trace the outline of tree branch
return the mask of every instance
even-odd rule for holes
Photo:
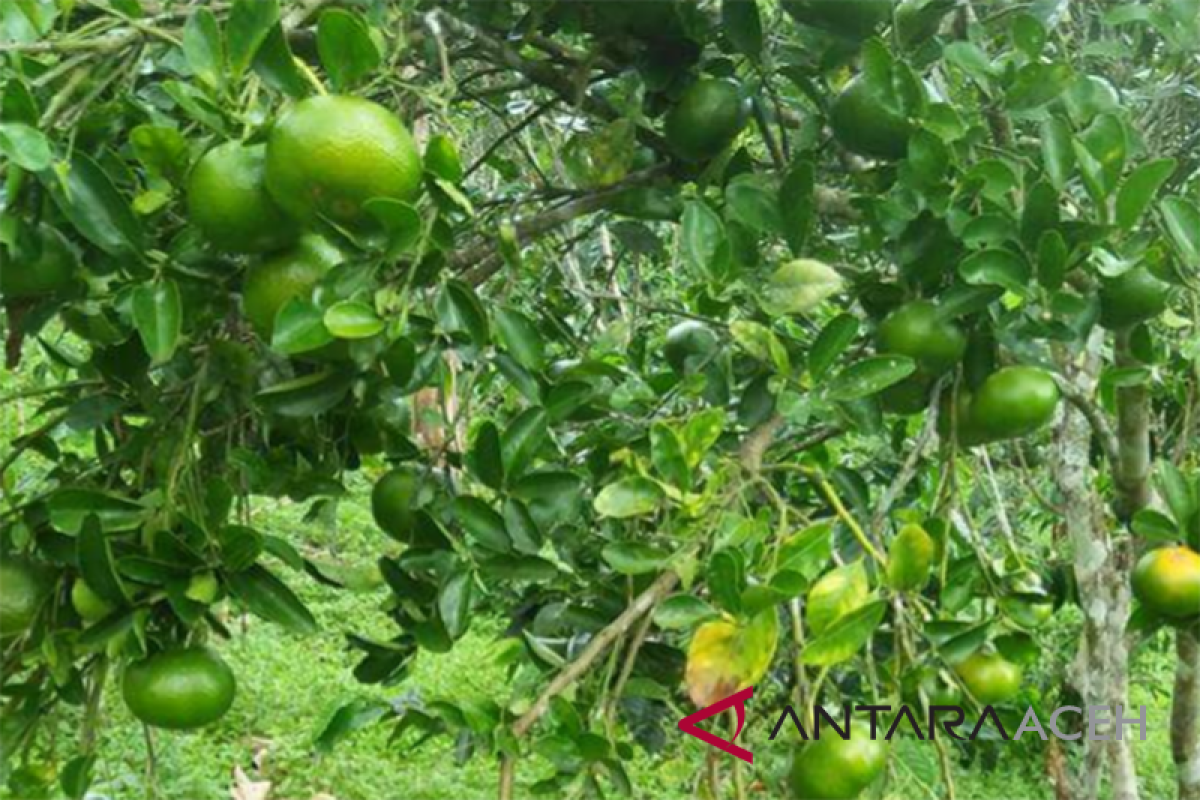
[[[1054,378],[1065,399],[1078,409],[1083,415],[1097,438],[1102,449],[1111,463],[1116,463],[1120,457],[1117,437],[1113,431],[1108,419],[1102,409],[1094,403],[1074,383],[1062,376],[1055,373]]]

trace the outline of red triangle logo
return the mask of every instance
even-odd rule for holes
[[[683,718],[678,724],[679,730],[748,763],[753,764],[753,753],[749,750],[736,745],[730,740],[726,740],[697,727],[697,723],[716,715],[732,707],[736,707],[737,719],[737,729],[732,738],[736,739],[743,729],[745,718],[745,703],[753,694],[755,687],[751,686]]]

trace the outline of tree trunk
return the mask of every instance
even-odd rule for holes
[[[1171,720],[1171,737],[1172,753],[1177,772],[1178,800],[1200,800],[1200,726],[1197,721],[1200,716],[1200,641],[1196,628],[1188,629],[1181,626],[1176,633],[1177,659]]]
[[[1116,547],[1109,533],[1104,504],[1095,487],[1095,475],[1090,463],[1091,426],[1086,416],[1074,405],[1066,405],[1055,443],[1054,478],[1064,502],[1066,531],[1073,545],[1074,569],[1084,621],[1072,679],[1084,706],[1126,706],[1127,648],[1124,633],[1130,607],[1128,548]],[[1114,800],[1135,800],[1138,796],[1136,774],[1128,737],[1118,742],[1109,730],[1110,741],[1083,740],[1085,752],[1074,779],[1073,796],[1090,799],[1098,797],[1107,762]],[[1102,332],[1094,333],[1077,360],[1062,352],[1059,359],[1062,372],[1085,396],[1092,397],[1099,372]]]

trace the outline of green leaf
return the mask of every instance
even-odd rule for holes
[[[766,363],[773,364],[778,372],[785,374],[790,373],[790,363],[788,354],[786,349],[771,329],[759,323],[746,320],[737,320],[729,326],[731,337],[751,356]]]
[[[182,45],[185,57],[192,72],[200,81],[209,87],[215,89],[223,86],[225,63],[224,44],[216,17],[211,11],[205,8],[200,8],[190,15],[184,27],[182,38]]]
[[[318,53],[335,89],[342,92],[351,88],[381,64],[382,54],[365,21],[357,14],[343,9],[331,8],[321,13],[318,23],[317,38]]]
[[[905,356],[893,355],[882,355],[863,359],[841,371],[826,386],[826,395],[832,401],[849,401],[871,396],[905,379],[915,371],[916,365],[912,359]]]
[[[465,571],[460,571],[453,574],[443,583],[438,595],[438,611],[448,634],[455,639],[461,637],[467,630],[470,618],[473,581],[471,574]]]
[[[1193,272],[1200,269],[1200,209],[1194,201],[1181,197],[1173,196],[1165,199],[1160,206],[1165,225],[1183,261]]]
[[[1092,175],[1093,180],[1097,181],[1102,189],[1104,199],[1111,196],[1116,190],[1125,165],[1129,146],[1127,130],[1121,119],[1114,114],[1102,114],[1080,135],[1079,140],[1098,165],[1099,171]],[[1080,159],[1081,166],[1085,166],[1085,176],[1087,163],[1084,159]]]
[[[473,443],[466,460],[467,465],[476,478],[491,489],[498,490],[504,485],[504,469],[501,440],[499,431],[495,424],[489,420],[482,423],[476,431]]]
[[[226,24],[227,45],[231,77],[234,82],[240,79],[251,64],[260,47],[266,39],[279,19],[279,12],[277,0],[235,0]]]
[[[59,782],[66,796],[72,800],[83,800],[87,794],[93,778],[93,769],[97,757],[94,753],[90,754],[79,755],[69,760],[62,769],[59,778]]]
[[[801,256],[811,231],[815,215],[815,191],[816,183],[814,163],[806,157],[796,161],[789,170],[780,187],[777,203],[783,234],[794,256]]]
[[[505,526],[503,518],[484,501],[476,497],[463,495],[455,499],[451,506],[452,514],[470,538],[486,549],[501,553],[510,551],[512,547],[511,540]]]
[[[740,550],[727,547],[716,552],[709,559],[705,573],[705,578],[711,598],[723,609],[735,614],[741,612],[741,599],[747,585],[745,559]]]
[[[77,539],[77,558],[82,577],[88,586],[101,598],[107,602],[118,606],[127,603],[128,594],[117,570],[115,561],[109,543],[98,516],[90,513],[84,520]]]
[[[426,171],[449,183],[458,184],[464,179],[465,171],[458,149],[453,140],[445,134],[436,134],[431,136],[426,146],[424,158],[424,166]]]
[[[1015,79],[1005,95],[1008,108],[1019,111],[1025,111],[1040,107],[1055,99],[1064,92],[1075,76],[1071,69],[1067,64],[1049,64],[1033,63],[1021,68],[1017,73]]]
[[[533,322],[524,313],[512,308],[503,306],[496,309],[495,320],[498,337],[505,348],[519,364],[533,371],[540,371],[545,365],[544,345],[541,336]]]
[[[327,370],[273,385],[259,392],[256,397],[259,404],[268,411],[287,417],[311,417],[325,412],[341,403],[348,392],[353,381],[353,375],[342,371]]]
[[[1142,164],[1126,178],[1116,197],[1116,220],[1118,227],[1128,231],[1134,227],[1152,203],[1157,192],[1175,171],[1177,163],[1173,158],[1164,158]]]
[[[1063,285],[1066,275],[1069,257],[1068,247],[1061,233],[1056,230],[1051,230],[1043,233],[1038,241],[1037,252],[1037,265],[1038,281],[1043,287],[1053,290],[1059,289]]]
[[[682,220],[682,249],[685,262],[690,266],[696,275],[703,277],[715,277],[721,273],[718,257],[719,252],[726,243],[726,235],[724,225],[719,216],[705,203],[698,201],[691,201],[685,205]]]
[[[321,754],[330,753],[338,743],[357,731],[369,727],[382,718],[392,713],[392,707],[387,701],[371,699],[356,699],[338,707],[323,727],[314,742],[314,749]]]
[[[1029,293],[1029,283],[1032,278],[1030,266],[1023,257],[1010,250],[999,248],[989,248],[969,256],[959,264],[959,274],[970,285],[995,285],[1000,286],[1016,294],[1025,295]]]
[[[423,224],[421,216],[411,204],[389,198],[373,198],[366,201],[363,207],[381,226],[388,235],[388,257],[394,258],[408,251],[419,241],[422,234]]]
[[[1012,35],[1014,44],[1027,56],[1031,59],[1036,59],[1041,55],[1047,40],[1047,32],[1045,26],[1035,17],[1028,13],[1020,13],[1012,21]]]
[[[1165,542],[1173,542],[1181,539],[1181,532],[1178,525],[1169,517],[1162,513],[1151,509],[1142,509],[1134,514],[1131,523],[1131,529],[1136,535],[1150,541]]]
[[[784,540],[779,549],[777,560],[778,572],[791,571],[797,573],[810,580],[816,577],[829,562],[832,550],[832,540],[833,526],[828,522],[818,522]]]
[[[315,633],[319,628],[315,617],[289,587],[275,575],[260,565],[255,565],[243,571],[227,573],[224,577],[232,594],[242,602],[251,612],[264,619],[276,623],[293,632],[304,635]]]
[[[376,313],[373,307],[361,301],[345,300],[335,304],[324,312],[324,325],[332,335],[341,339],[363,339],[378,335],[386,328],[385,322]]]
[[[689,466],[695,469],[719,439],[724,430],[726,415],[722,408],[710,408],[691,416],[684,425],[681,436]]]
[[[827,572],[814,584],[807,597],[805,614],[808,626],[814,634],[822,634],[841,618],[867,603],[870,598],[870,586],[863,561],[859,560],[846,565],[835,568]]]
[[[542,408],[528,408],[512,421],[502,434],[502,449],[504,456],[505,472],[511,480],[525,473],[539,450],[548,437],[547,414]]]
[[[801,661],[805,664],[813,666],[827,667],[848,661],[866,645],[883,620],[887,607],[886,601],[877,601],[861,607],[840,619],[822,633],[807,643],[802,652]]]
[[[1061,217],[1059,202],[1059,194],[1048,181],[1041,180],[1027,190],[1020,225],[1021,238],[1026,247],[1035,247],[1043,233],[1058,227]]]
[[[522,553],[533,554],[540,552],[542,544],[542,535],[537,523],[525,503],[515,498],[508,498],[505,502],[502,516],[515,548]]]
[[[295,355],[317,350],[333,342],[334,338],[325,324],[325,313],[310,300],[302,297],[293,297],[278,311],[274,325],[271,344],[273,350],[284,355]]]
[[[763,32],[759,9],[756,0],[723,0],[721,10],[721,29],[737,51],[754,60],[759,60],[763,47]]]
[[[633,542],[622,542],[606,545],[601,552],[602,558],[617,572],[624,575],[637,575],[661,571],[669,561],[669,554],[649,545]]]
[[[772,273],[760,298],[760,304],[767,313],[773,316],[807,313],[818,308],[828,299],[842,290],[845,281],[836,270],[822,262],[811,259],[796,259],[780,266]]]
[[[490,333],[487,313],[474,289],[461,281],[454,280],[447,282],[443,294],[449,306],[450,315],[443,320],[443,325],[449,330],[465,331],[474,343],[481,346],[487,344],[490,338]]]
[[[175,282],[169,279],[159,279],[135,288],[132,300],[132,311],[134,323],[145,348],[154,364],[161,364],[171,359],[176,349],[181,335],[183,311],[179,290]]]
[[[276,23],[271,28],[255,53],[252,63],[254,72],[269,86],[293,98],[303,98],[311,93],[312,87],[297,65],[297,61],[290,48],[287,37],[281,25]]]
[[[2,122],[0,126],[0,154],[4,155],[15,165],[29,171],[38,172],[49,167],[52,162],[52,153],[49,142],[41,132],[29,125],[18,122]]]
[[[1159,462],[1156,475],[1160,492],[1174,518],[1181,526],[1187,523],[1200,509],[1200,497],[1197,497],[1188,479],[1176,465],[1169,461],[1164,460]]]
[[[526,504],[537,525],[542,529],[549,530],[560,525],[571,525],[577,522],[581,513],[585,483],[580,476],[572,472],[561,470],[534,471],[522,477],[511,486],[511,494]]]
[[[51,525],[60,532],[69,535],[77,535],[90,515],[98,516],[103,530],[110,533],[134,530],[141,526],[147,514],[147,509],[136,503],[117,494],[86,489],[64,488],[55,492],[48,501],[48,505]]]
[[[629,476],[607,486],[595,497],[594,506],[597,513],[604,517],[627,518],[651,514],[657,510],[664,498],[664,493],[657,483],[647,478],[639,476]]]
[[[956,66],[968,75],[977,83],[985,87],[989,86],[993,77],[994,69],[991,61],[985,52],[976,44],[966,41],[956,41],[947,45],[944,49],[944,56],[947,61]]]
[[[131,131],[130,138],[134,153],[139,161],[153,174],[160,175],[173,183],[181,183],[187,171],[189,158],[188,145],[182,134],[174,128],[147,124],[138,126]]]
[[[726,204],[726,212],[729,218],[758,234],[781,231],[783,226],[777,201],[777,192],[770,190],[757,175],[742,175],[730,181],[725,190]],[[747,0],[732,0],[736,2],[747,2]]]
[[[64,177],[44,173],[43,180],[57,206],[83,236],[106,253],[117,256],[141,252],[143,235],[140,225],[124,198],[118,193],[109,177],[96,161],[81,152],[75,152]]]
[[[859,329],[858,319],[851,314],[843,313],[835,317],[824,326],[814,341],[808,356],[808,371],[814,382],[819,383],[824,377],[837,359],[841,356],[857,336]]]
[[[718,617],[719,613],[708,603],[690,594],[678,594],[667,598],[655,608],[653,617],[654,623],[660,628],[667,630],[691,629],[705,621]]]
[[[691,471],[688,465],[682,442],[673,428],[662,422],[655,422],[650,430],[651,458],[657,473],[667,482],[683,491],[689,490],[691,485]]]
[[[1047,175],[1058,192],[1063,191],[1075,168],[1075,155],[1073,145],[1073,135],[1067,121],[1056,117],[1044,122],[1041,131],[1042,157]]]

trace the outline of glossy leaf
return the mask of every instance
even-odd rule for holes
[[[0,122],[0,153],[17,166],[30,171],[37,172],[48,168],[52,162],[52,153],[49,142],[41,132],[27,124],[16,122]]]
[[[275,623],[295,633],[305,635],[315,633],[319,627],[315,618],[306,606],[285,583],[264,567],[256,565],[246,570],[224,575],[231,592],[253,613],[262,618]]]
[[[160,364],[170,360],[178,345],[182,331],[183,311],[178,285],[170,279],[158,279],[138,287],[133,294],[132,308],[134,322],[146,350],[150,355],[153,363]]]
[[[827,385],[826,394],[829,399],[839,401],[849,401],[871,396],[903,380],[915,371],[917,365],[911,358],[895,355],[885,355],[865,358],[846,368],[836,375]]]
[[[1127,177],[1121,186],[1116,199],[1116,221],[1118,226],[1127,230],[1134,227],[1151,205],[1158,191],[1173,173],[1178,163],[1172,158],[1164,158],[1142,164]]]
[[[723,0],[721,8],[722,29],[736,50],[744,55],[756,60],[760,57],[763,47],[763,32],[760,12],[756,0]]]
[[[345,91],[358,83],[381,64],[382,54],[365,21],[357,13],[337,8],[331,8],[322,12],[319,18],[317,30],[317,41],[318,53],[335,89]]]
[[[324,326],[334,337],[351,340],[369,338],[382,332],[386,324],[376,313],[374,308],[366,303],[358,301],[346,300],[335,304],[324,312]]]
[[[512,545],[502,517],[485,502],[479,498],[470,496],[460,496],[454,500],[451,507],[453,515],[470,538],[481,546],[489,550],[502,553],[510,550]]]
[[[882,622],[887,609],[887,602],[877,601],[863,606],[841,618],[806,644],[801,654],[801,661],[809,666],[827,667],[848,661],[866,645]]]
[[[279,19],[279,11],[277,0],[236,0],[231,9],[226,24],[227,50],[232,81],[238,80],[250,66],[257,52]]]
[[[594,503],[595,511],[603,517],[624,518],[648,515],[657,511],[664,498],[663,491],[655,481],[639,476],[628,476],[608,485],[595,498]]]
[[[501,307],[496,310],[495,320],[498,337],[505,348],[518,363],[530,370],[539,371],[544,367],[545,361],[544,343],[533,321],[521,311],[508,307]]]

